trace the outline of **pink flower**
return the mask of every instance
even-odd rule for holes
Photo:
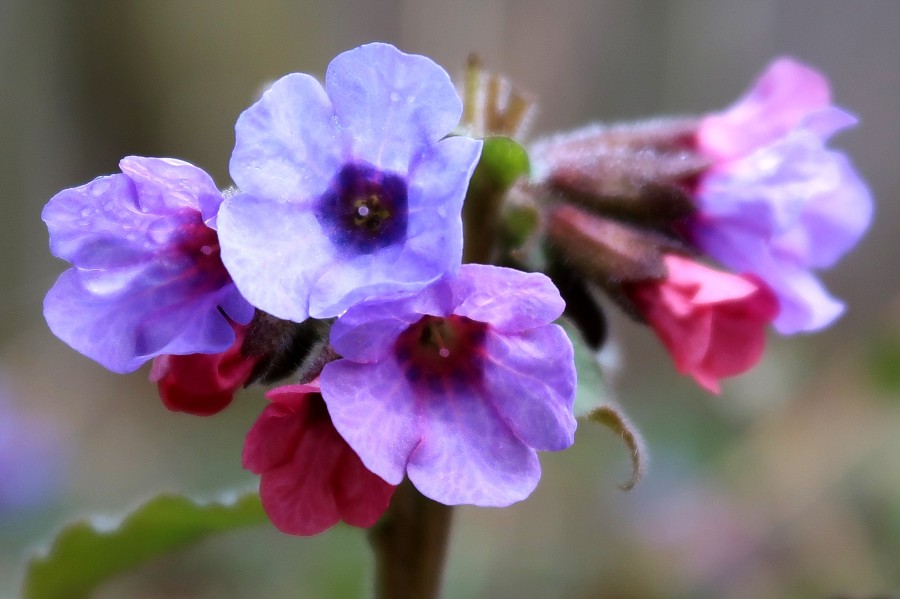
[[[159,393],[163,403],[169,410],[207,417],[219,412],[230,404],[236,391],[248,381],[257,359],[244,357],[240,352],[248,326],[232,323],[235,333],[235,342],[223,352],[214,354],[165,355],[154,358],[150,378],[157,383]]]
[[[667,279],[634,285],[629,290],[631,298],[660,338],[672,356],[678,370],[693,377],[701,386],[714,393],[720,392],[719,379],[740,374],[754,366],[761,358],[765,343],[765,327],[776,318],[779,308],[776,297],[767,287],[752,276],[740,276],[715,270],[686,258],[670,254],[664,258],[669,273]]]
[[[342,520],[355,527],[371,527],[386,509],[395,488],[368,470],[357,455],[336,431],[320,393],[318,384],[310,385],[288,385],[272,390],[265,396],[271,401],[248,433],[243,453],[243,464],[245,468],[261,476],[260,493],[264,508],[275,526],[282,532],[299,535],[313,535],[323,531]]]

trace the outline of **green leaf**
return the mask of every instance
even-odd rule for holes
[[[616,402],[604,380],[602,371],[595,354],[585,342],[575,326],[563,318],[559,323],[565,330],[573,344],[575,355],[575,361],[578,378],[574,411],[576,417],[582,417],[607,427],[624,441],[630,453],[632,472],[629,480],[619,486],[626,491],[633,489],[643,475],[645,460],[645,447],[640,433]]]
[[[214,501],[200,501],[176,494],[159,495],[142,504],[122,518],[108,521],[104,518],[94,518],[75,522],[61,530],[45,555],[33,557],[27,566],[23,589],[24,599],[82,599],[88,597],[97,586],[111,577],[156,557],[187,546],[214,534],[242,527],[267,523],[268,519],[262,508],[257,490]]]

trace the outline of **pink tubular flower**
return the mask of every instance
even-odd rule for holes
[[[714,393],[720,392],[719,379],[743,373],[755,365],[761,358],[765,342],[765,328],[778,314],[778,302],[773,293],[753,277],[736,275],[715,270],[686,258],[670,254],[664,258],[670,275],[664,280],[635,285],[629,289],[631,298],[660,338],[673,358],[678,371],[693,377],[701,386]]]
[[[261,476],[260,493],[264,508],[275,526],[284,533],[299,535],[313,535],[323,531],[342,520],[355,527],[372,527],[386,509],[395,488],[368,470],[357,455],[336,431],[320,394],[318,384],[284,386],[270,391],[265,396],[271,401],[248,433],[243,452],[243,464],[245,468]]]
[[[853,116],[830,104],[830,90],[826,79],[815,70],[791,59],[783,58],[775,61],[742,99],[722,113],[710,115],[702,120],[696,138],[699,152],[712,160],[712,167],[700,177],[697,188],[698,210],[689,227],[692,240],[706,253],[734,271],[753,273],[764,281],[777,295],[781,309],[773,325],[782,334],[814,331],[830,325],[844,310],[843,302],[831,296],[812,271],[832,266],[859,241],[871,221],[873,203],[870,193],[845,155],[824,145],[834,133],[857,123]]]
[[[172,411],[207,416],[220,412],[230,404],[236,391],[246,383],[257,361],[242,355],[241,348],[248,326],[233,323],[235,342],[222,353],[213,354],[165,355],[154,358],[150,379],[157,384],[160,397],[165,407]]]

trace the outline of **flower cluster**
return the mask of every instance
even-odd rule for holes
[[[291,534],[313,535],[341,521],[356,526],[372,526],[387,508],[396,486],[406,479],[425,496],[448,505],[505,506],[528,497],[541,477],[537,451],[560,451],[574,443],[576,375],[573,344],[557,320],[565,313],[581,327],[589,344],[601,343],[603,321],[591,289],[598,285],[631,314],[653,327],[681,370],[716,392],[721,378],[741,373],[760,360],[767,323],[784,332],[819,329],[841,310],[808,271],[830,265],[856,242],[870,219],[871,199],[843,156],[822,146],[827,137],[852,119],[829,105],[827,87],[819,75],[795,62],[778,61],[746,98],[724,113],[700,119],[657,121],[638,126],[594,127],[533,145],[535,169],[530,180],[491,164],[485,142],[461,134],[478,128],[461,122],[464,107],[447,73],[430,60],[377,42],[345,52],[330,62],[323,85],[306,74],[290,74],[277,81],[238,118],[230,171],[237,190],[224,197],[204,170],[175,159],[127,157],[119,173],[58,193],[43,210],[53,254],[71,263],[45,298],[46,321],[59,338],[112,371],[129,372],[152,359],[151,376],[167,409],[208,416],[227,407],[240,387],[292,378],[291,382],[266,393],[269,403],[247,435],[242,464],[259,476],[262,502],[276,527]],[[511,206],[524,197],[532,199],[543,225],[526,232],[524,244],[543,248],[535,256],[508,243]],[[497,122],[512,130],[521,110],[508,109],[508,119],[482,119],[486,135]],[[700,251],[741,274],[721,272],[696,261]],[[463,214],[467,215],[466,255],[494,264],[463,264]]]
[[[859,240],[871,221],[873,206],[871,195],[844,155],[824,146],[830,135],[855,123],[855,118],[830,104],[830,90],[822,74],[794,60],[782,57],[771,64],[746,95],[726,111],[699,118],[670,119],[614,126],[596,126],[538,142],[532,152],[540,167],[534,190],[546,216],[548,238],[561,271],[572,270],[605,290],[634,317],[651,325],[673,357],[677,368],[711,391],[719,390],[718,379],[747,371],[761,358],[765,327],[771,323],[782,334],[816,331],[832,323],[843,312],[843,304],[828,293],[811,270],[830,267]],[[704,255],[737,273],[732,275],[705,266],[696,260]]]
[[[491,266],[461,265],[463,235],[461,209],[483,142],[453,133],[462,115],[462,103],[447,73],[426,57],[405,54],[387,44],[369,44],[341,54],[328,66],[324,86],[306,74],[290,74],[279,80],[238,118],[230,172],[239,190],[225,199],[202,169],[177,160],[130,157],[121,161],[122,172],[57,194],[43,210],[54,254],[73,263],[47,296],[44,313],[52,330],[71,346],[110,369],[126,373],[153,358],[152,377],[167,408],[199,415],[214,414],[229,404],[236,390],[255,380],[273,381],[302,367],[305,384],[291,384],[268,392],[269,403],[247,437],[243,465],[261,476],[261,498],[274,523],[287,533],[314,534],[342,520],[356,526],[371,526],[386,508],[395,487],[406,476],[425,495],[446,504],[506,505],[530,495],[541,473],[535,450],[562,450],[573,443],[575,373],[572,344],[559,326],[551,323],[562,314],[564,303],[547,276]],[[335,317],[328,342],[316,333]],[[316,318],[320,329],[305,325]]]

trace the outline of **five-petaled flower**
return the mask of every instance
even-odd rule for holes
[[[277,317],[296,321],[337,316],[354,304],[367,298],[413,293],[460,267],[462,243],[461,209],[470,177],[480,156],[481,142],[464,137],[447,137],[459,121],[463,106],[446,71],[426,57],[405,54],[387,44],[373,43],[339,54],[328,67],[324,88],[308,74],[291,74],[275,82],[259,101],[241,114],[236,126],[236,145],[230,162],[231,175],[243,192],[225,201],[218,217],[223,259],[241,292],[257,307]]]
[[[120,161],[121,174],[100,177],[82,186],[61,191],[50,200],[41,214],[50,232],[50,250],[55,256],[68,260],[74,267],[64,272],[45,297],[44,313],[51,331],[71,346],[114,372],[131,372],[153,357],[168,354],[218,353],[227,349],[235,340],[231,321],[244,325],[253,317],[253,309],[238,292],[221,261],[214,221],[222,197],[211,178],[202,170],[181,160],[130,156]]]
[[[528,497],[540,478],[540,467],[535,450],[561,450],[572,445],[576,423],[573,414],[575,375],[572,344],[561,327],[552,323],[563,311],[564,301],[545,275],[471,263],[463,266],[457,278],[444,278],[414,296],[390,301],[373,301],[351,307],[332,327],[331,344],[343,358],[327,365],[321,375],[322,393],[336,428],[369,469],[394,485],[406,476],[425,495],[441,503],[504,506]]]
[[[832,134],[857,122],[855,118],[830,104],[830,89],[822,74],[789,58],[775,61],[743,98],[723,113],[708,116],[702,121],[697,136],[699,150],[713,160],[713,166],[698,182],[699,211],[690,224],[690,235],[701,249],[730,268],[759,276],[776,292],[781,309],[773,325],[783,334],[818,330],[830,324],[843,312],[844,304],[830,295],[811,270],[830,267],[858,241],[869,225],[874,207],[870,194],[844,154],[826,148],[824,144]]]

